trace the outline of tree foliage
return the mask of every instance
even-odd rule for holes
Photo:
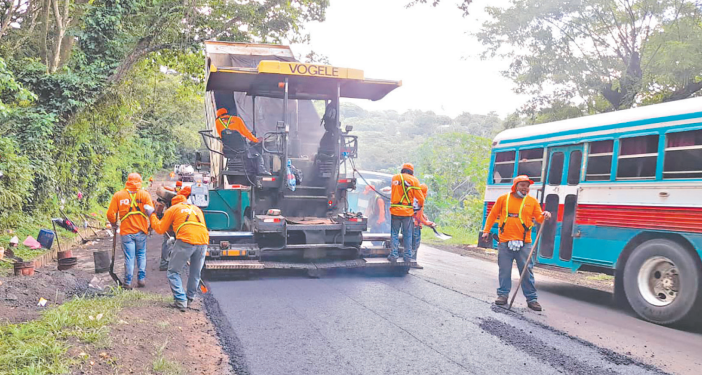
[[[240,1],[198,0],[13,0],[0,4],[0,148],[0,168],[7,177],[0,181],[0,201],[8,203],[16,215],[0,214],[0,228],[19,226],[18,215],[45,215],[55,211],[58,198],[67,198],[68,206],[87,208],[95,204],[103,204],[123,182],[128,172],[141,172],[145,178],[158,169],[189,159],[200,144],[197,131],[203,127],[203,64],[202,41],[209,39],[249,42],[299,42],[307,39],[303,26],[306,22],[323,20],[329,0],[246,0]],[[77,202],[73,199],[78,190],[83,193],[83,201]]]
[[[415,166],[416,176],[429,187],[430,195],[426,207],[427,215],[441,224],[467,230],[478,230],[481,218],[477,213],[482,209],[491,140],[503,127],[503,122],[496,113],[482,115],[463,113],[455,118],[422,111],[410,111],[400,114],[395,111],[368,111],[349,103],[341,103],[341,117],[343,125],[353,125],[353,133],[359,137],[359,169],[397,173],[404,162],[412,162]]]
[[[685,98],[701,90],[701,13],[700,4],[687,0],[585,0],[576,2],[564,0],[512,0],[508,8],[488,7],[487,11],[491,17],[476,35],[485,48],[484,57],[499,57],[512,60],[509,69],[503,73],[515,83],[515,92],[533,95],[535,108],[558,100],[567,101],[575,99],[586,104],[586,110],[591,113],[631,108],[642,101],[664,101]]]

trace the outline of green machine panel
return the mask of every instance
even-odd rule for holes
[[[235,231],[240,230],[244,212],[246,208],[250,206],[250,193],[248,190],[230,189],[226,190],[209,190],[209,204],[207,208],[203,210],[205,221],[209,230],[219,230],[224,231],[231,230]]]

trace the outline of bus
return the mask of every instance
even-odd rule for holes
[[[595,269],[615,276],[615,299],[627,302],[641,318],[658,324],[669,325],[692,318],[700,320],[701,292],[701,196],[702,154],[701,137],[703,97],[506,130],[497,135],[493,141],[484,203],[483,224],[497,197],[509,193],[514,176],[527,175],[535,182],[530,192],[554,218],[546,222],[534,259],[535,263],[567,268],[574,272],[582,268]],[[490,240],[480,246],[497,248],[497,223],[491,230]]]

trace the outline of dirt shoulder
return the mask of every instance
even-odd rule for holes
[[[566,269],[545,265],[538,264],[534,269],[534,273],[545,275],[556,279],[574,284],[608,292],[612,292],[614,288],[614,279],[612,276],[597,272],[581,271],[574,273]],[[423,243],[429,246],[445,251],[474,258],[497,262],[497,250],[480,248],[474,245],[445,245],[441,241],[433,239],[427,240],[423,239]]]
[[[20,341],[31,352],[17,352],[12,346],[0,344],[0,359],[19,357],[14,369],[35,366],[36,373],[110,374],[119,373],[150,374],[231,374],[228,356],[221,348],[214,328],[207,316],[200,300],[196,300],[194,308],[183,313],[169,306],[173,301],[165,271],[158,271],[162,236],[154,234],[147,238],[147,287],[132,291],[115,290],[115,284],[108,273],[95,274],[93,255],[94,251],[112,251],[112,239],[106,231],[100,231],[98,237],[92,235],[88,243],[74,246],[72,252],[79,262],[74,268],[66,271],[58,271],[56,261],[37,270],[34,276],[0,276],[0,337],[7,333],[20,331],[45,332],[45,335],[27,336]],[[124,260],[118,239],[115,271],[122,280],[124,273]],[[40,298],[48,300],[45,307],[37,306]],[[56,338],[55,342],[45,343],[46,336]],[[56,366],[65,366],[64,370],[50,367],[54,361]],[[53,349],[43,356],[45,348]],[[0,364],[0,374],[4,370]]]

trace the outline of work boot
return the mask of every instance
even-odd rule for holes
[[[146,286],[145,280],[138,280],[137,286],[138,288],[142,288]]]
[[[394,257],[389,255],[387,258],[391,263],[396,263],[398,259],[398,257]]]
[[[257,173],[258,175],[271,176],[271,174],[267,169],[264,162],[263,158],[259,157],[258,159],[257,157]]]
[[[131,284],[130,282],[130,284],[124,283],[122,286],[123,289],[128,290],[132,290],[133,288]]]
[[[408,263],[410,263],[412,260],[412,258],[410,257],[403,257],[403,262]]]
[[[542,308],[540,304],[535,300],[536,301],[528,301],[527,304],[528,308],[529,308],[535,311],[542,311]]]
[[[503,295],[499,295],[495,301],[496,306],[497,305],[506,305],[508,300],[508,296]]]
[[[185,301],[174,301],[174,303],[169,306],[175,308],[179,309],[179,311],[184,312],[186,312],[187,308],[187,302]]]

